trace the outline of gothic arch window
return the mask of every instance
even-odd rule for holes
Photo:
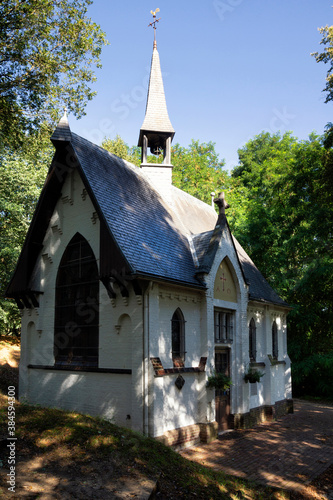
[[[272,326],[272,356],[274,359],[278,359],[278,331],[276,322],[274,319]]]
[[[174,313],[172,317],[171,323],[172,343],[172,358],[175,366],[178,363],[184,363],[185,357],[185,322],[183,314],[179,307]]]
[[[97,263],[93,252],[87,240],[77,233],[72,239],[64,251],[58,270],[56,283],[55,302],[54,354],[56,365],[69,365],[98,366],[99,326],[99,280]]]
[[[256,326],[255,322],[253,318],[252,317],[249,326],[249,356],[251,361],[255,361],[256,359]]]

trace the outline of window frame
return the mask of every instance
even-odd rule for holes
[[[255,321],[253,317],[252,317],[249,323],[249,355],[250,361],[256,362],[257,349],[256,351],[257,339],[256,330],[257,330]]]
[[[234,334],[235,313],[231,310],[215,308],[214,311],[214,339],[216,344],[229,344],[233,342]]]
[[[279,354],[278,345],[278,329],[276,321],[274,320],[272,324],[272,357],[273,359],[278,360],[278,352]]]
[[[184,364],[186,351],[185,348],[185,322],[184,316],[180,308],[177,308],[174,312],[171,321],[171,353],[174,364],[177,363]]]
[[[54,318],[54,363],[56,367],[69,366],[98,367],[99,339],[99,276],[97,262],[93,251],[89,243],[80,233],[76,233],[64,250],[57,272],[55,291]]]

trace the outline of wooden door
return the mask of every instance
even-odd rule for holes
[[[215,400],[216,420],[218,423],[218,432],[223,431],[229,428],[230,402],[230,389],[226,390],[215,390]],[[230,352],[229,348],[224,350],[220,350],[215,352],[215,369],[217,373],[222,373],[230,377]]]

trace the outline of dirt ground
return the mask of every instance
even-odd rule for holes
[[[20,347],[19,343],[10,344],[7,342],[5,343],[1,343],[0,346],[0,365],[10,364],[9,365],[14,368],[18,368],[20,357]],[[18,341],[13,341],[16,342]]]

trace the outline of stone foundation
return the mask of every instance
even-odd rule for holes
[[[209,443],[218,437],[218,422],[211,422],[209,423],[199,423],[176,429],[169,431],[162,435],[155,438],[160,442],[177,450],[198,444],[200,442],[205,443]],[[251,409],[248,413],[230,415],[230,428],[239,429],[243,429],[250,428],[262,422],[271,421],[289,413],[293,413],[293,399],[277,401],[274,405],[267,405]]]
[[[156,441],[157,440],[168,446],[170,446],[175,449],[179,449],[188,447],[200,443],[198,442],[208,443],[215,439],[218,433],[218,426],[217,422],[211,422],[209,423],[200,423],[172,430],[167,432],[161,436],[156,437]]]
[[[209,443],[218,437],[218,424],[215,420],[214,422],[207,423],[203,423],[199,424],[200,426],[200,441],[203,443]]]
[[[289,399],[276,402],[274,405],[265,405],[257,408],[253,408],[248,412],[244,414],[237,414],[231,415],[231,428],[237,429],[241,429],[250,428],[260,423],[274,420],[280,417],[289,413],[293,413],[293,400]]]

